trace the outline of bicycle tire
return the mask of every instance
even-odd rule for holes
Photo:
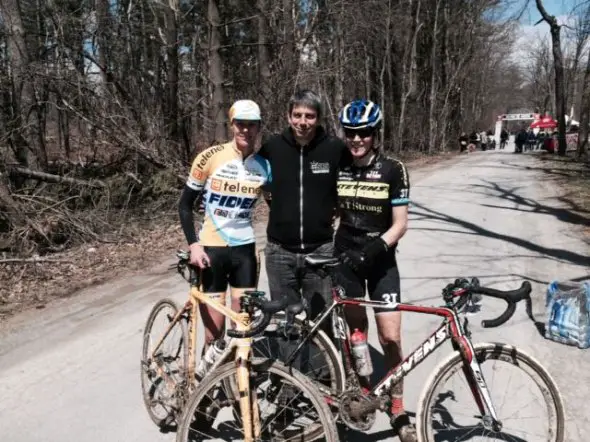
[[[141,383],[143,400],[149,415],[151,419],[158,427],[163,428],[167,427],[174,423],[184,403],[184,398],[175,394],[176,397],[174,405],[172,402],[168,405],[170,409],[166,416],[161,416],[157,415],[153,408],[154,402],[154,396],[158,387],[163,381],[162,377],[156,378],[152,382],[149,378],[150,373],[146,372],[150,369],[151,361],[150,346],[151,330],[158,315],[166,308],[170,308],[175,316],[179,309],[177,305],[174,301],[169,299],[162,299],[155,304],[149,315],[144,328],[141,367]],[[180,326],[181,332],[181,338],[179,342],[179,347],[177,351],[177,357],[181,358],[180,365],[181,371],[179,374],[180,381],[183,385],[178,386],[179,391],[185,388],[189,388],[186,384],[186,370],[189,358],[188,349],[188,334],[186,320],[182,319],[176,323]],[[160,339],[159,335],[156,339]]]
[[[319,328],[314,335],[310,338],[310,342],[325,359],[325,366],[329,374],[329,383],[321,380],[313,372],[298,370],[304,375],[311,379],[316,385],[316,387],[323,391],[327,385],[330,390],[330,394],[338,395],[344,391],[346,383],[346,376],[344,367],[339,353],[329,336]],[[265,331],[261,338],[256,338],[253,347],[253,357],[267,358],[281,360],[279,353],[265,354],[262,350],[261,343],[263,339],[278,339],[280,331],[272,328],[285,319],[284,311],[274,315],[270,325]],[[301,336],[305,334],[305,330],[311,329],[314,325],[314,321],[305,321],[296,317],[293,323],[293,327],[297,336]],[[272,353],[272,348],[268,344],[267,349]]]
[[[268,435],[269,439],[260,438],[256,441],[273,441],[282,442],[296,440],[301,442],[312,441],[324,436],[324,442],[337,442],[339,438],[334,417],[323,396],[309,379],[295,370],[287,368],[283,363],[263,358],[252,358],[250,367],[252,379],[252,373],[270,373],[274,379],[281,378],[288,384],[295,386],[305,393],[318,413],[316,424],[306,427],[307,433],[299,433],[292,438],[288,439],[281,438],[274,434]],[[230,362],[219,367],[214,374],[212,373],[203,379],[190,396],[180,421],[176,437],[176,442],[184,442],[195,441],[190,437],[191,427],[197,426],[196,432],[209,431],[213,425],[213,420],[202,418],[194,421],[191,419],[205,407],[214,406],[215,402],[210,399],[208,394],[210,389],[214,389],[217,384],[227,385],[232,383],[226,378],[235,378],[237,369],[235,362]],[[230,392],[232,396],[239,399],[239,393]],[[228,398],[224,403],[230,402]],[[205,405],[200,404],[204,401]]]
[[[544,397],[546,406],[551,408],[548,414],[554,417],[555,422],[550,422],[550,435],[552,430],[554,436],[547,442],[564,442],[565,416],[563,402],[560,392],[552,377],[547,371],[536,359],[524,352],[512,346],[500,343],[479,343],[474,346],[474,354],[480,363],[486,360],[500,360],[510,363],[524,371],[532,378],[539,387]],[[419,440],[426,442],[434,442],[433,427],[429,424],[431,415],[431,408],[435,399],[434,395],[440,382],[448,379],[455,371],[460,370],[463,365],[463,359],[459,352],[455,351],[447,359],[442,361],[435,369],[425,385],[418,403],[417,417],[416,421]]]

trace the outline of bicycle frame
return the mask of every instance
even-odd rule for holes
[[[340,352],[343,356],[347,372],[353,371],[348,328],[344,317],[343,310],[346,306],[369,307],[395,312],[411,312],[443,317],[444,321],[430,336],[399,364],[388,372],[373,388],[369,393],[375,397],[384,396],[392,387],[410,373],[425,359],[446,341],[451,339],[454,349],[459,351],[464,361],[464,366],[463,370],[482,417],[486,416],[486,408],[493,421],[497,421],[497,415],[486,383],[482,374],[480,364],[474,356],[474,348],[454,310],[446,307],[432,307],[393,302],[389,303],[379,301],[343,298],[344,289],[337,287],[332,289],[333,302],[322,311],[314,321],[314,325],[304,337],[287,359],[286,364],[291,365],[298,353],[331,314],[334,336],[337,341]],[[330,395],[326,397],[332,406],[337,404],[337,399]],[[326,394],[325,388],[319,388]]]
[[[232,338],[223,353],[208,370],[211,372],[225,361],[235,349],[235,358],[237,366],[237,382],[242,419],[244,430],[244,441],[251,442],[260,437],[261,431],[258,408],[255,404],[257,400],[252,400],[249,381],[249,363],[251,352],[252,338]],[[159,348],[174,326],[185,314],[189,313],[189,340],[188,344],[189,360],[185,372],[186,379],[194,379],[196,362],[195,357],[197,342],[197,327],[199,316],[199,303],[205,304],[234,322],[238,331],[247,331],[250,327],[250,318],[248,313],[237,313],[199,290],[197,286],[191,284],[190,298],[174,317],[152,352],[152,358],[154,358]],[[159,375],[169,381],[169,377],[158,367]]]

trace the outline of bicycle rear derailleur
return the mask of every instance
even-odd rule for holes
[[[339,413],[342,420],[348,427],[354,430],[365,432],[372,428],[376,419],[376,411],[383,407],[380,398],[363,394],[360,390],[348,390],[343,393],[340,398],[340,404]]]

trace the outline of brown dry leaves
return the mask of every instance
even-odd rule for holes
[[[137,231],[137,235],[132,242],[123,242],[115,244],[91,243],[48,257],[44,257],[38,262],[20,262],[0,263],[0,278],[3,282],[0,288],[0,318],[31,307],[42,308],[53,298],[66,297],[81,289],[130,272],[138,271],[162,261],[163,258],[173,258],[177,248],[186,248],[184,239],[180,226],[167,219],[161,225],[153,224],[149,227]]]

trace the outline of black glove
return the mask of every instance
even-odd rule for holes
[[[386,242],[380,237],[366,244],[363,248],[361,253],[364,257],[364,266],[371,266],[376,263],[381,254],[385,253],[389,248]]]
[[[356,273],[363,276],[366,271],[365,257],[361,252],[353,250],[349,250],[341,254],[340,259],[343,264],[346,265]]]

